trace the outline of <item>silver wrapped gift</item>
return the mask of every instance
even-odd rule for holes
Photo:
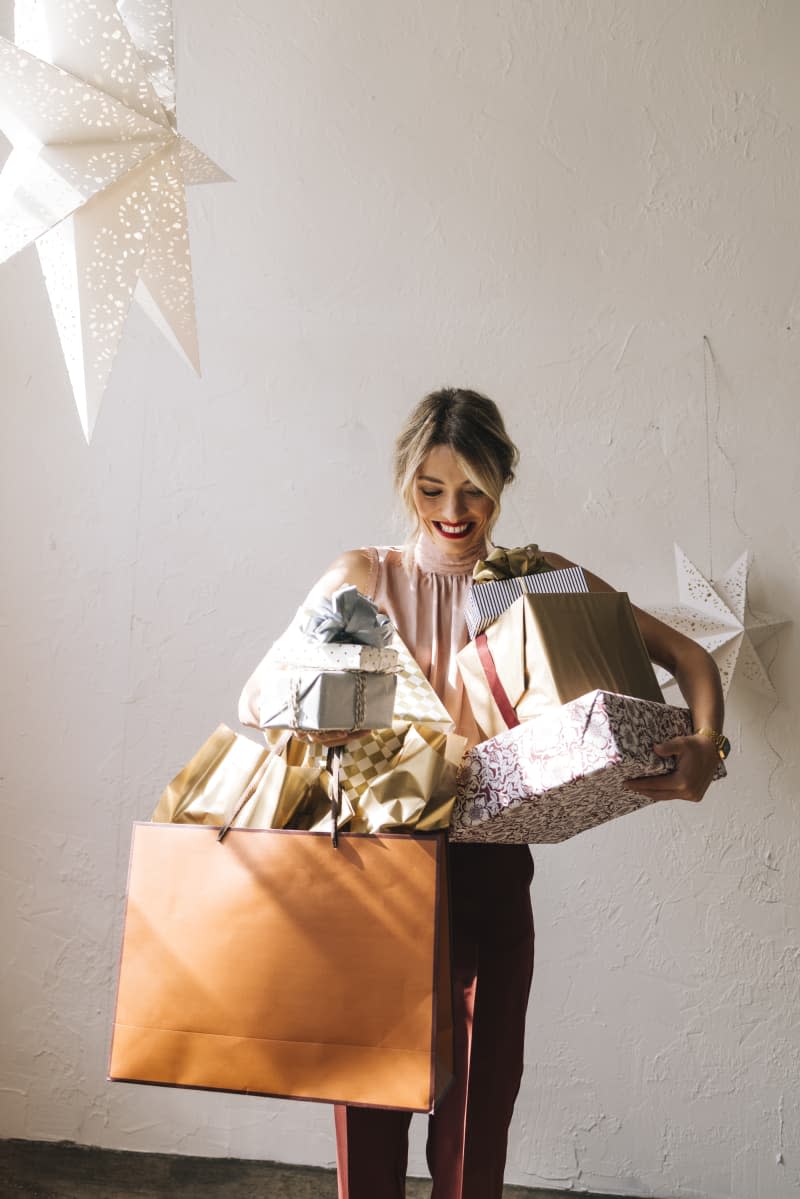
[[[355,643],[302,641],[298,639],[291,644],[291,648],[274,654],[274,662],[299,668],[323,671],[360,671],[387,674],[394,673],[398,670],[399,654],[394,647],[376,647]]]
[[[289,728],[315,732],[390,728],[393,722],[399,653],[389,645],[394,633],[390,620],[353,586],[345,585],[304,612],[305,619],[299,634],[276,645],[265,661],[265,670],[259,671],[258,704],[260,728]]]
[[[392,724],[397,680],[395,674],[348,670],[325,670],[287,667],[273,669],[262,682],[260,698],[261,727],[293,728],[310,731],[356,730],[389,728]]]

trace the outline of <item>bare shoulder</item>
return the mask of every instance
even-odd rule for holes
[[[347,585],[355,586],[361,592],[367,592],[373,561],[372,552],[368,549],[355,549],[343,552],[331,563],[313,588],[313,593],[329,596],[340,587]]]
[[[550,550],[540,550],[542,555],[549,565],[555,569],[563,569],[579,565],[572,560]],[[582,566],[590,591],[612,591],[617,590],[612,585]]]
[[[540,553],[547,563],[555,569],[561,569],[571,567],[577,564],[561,555],[549,550],[540,550]]]

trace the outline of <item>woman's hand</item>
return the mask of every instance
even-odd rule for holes
[[[693,727],[723,730],[724,698],[719,672],[711,655],[699,643],[635,606],[634,613],[651,660],[668,670],[677,683],[690,711]],[[653,747],[658,756],[677,758],[675,769],[668,774],[627,780],[623,786],[652,800],[681,799],[696,803],[702,799],[717,769],[719,757],[714,741],[704,735],[693,734],[674,738]],[[607,582],[588,571],[584,571],[591,592],[608,592],[613,590]],[[543,555],[551,566],[561,569],[575,564],[549,551]]]
[[[676,737],[654,746],[655,753],[662,757],[673,757],[677,759],[675,769],[668,774],[625,780],[625,788],[654,800],[681,799],[697,803],[702,799],[716,771],[719,761],[718,751],[713,741],[705,735],[693,734],[688,736]]]
[[[346,730],[331,730],[319,731],[297,730],[292,733],[294,738],[307,744],[317,744],[328,748],[334,746],[342,745],[350,741],[366,736],[369,730],[355,732]]]

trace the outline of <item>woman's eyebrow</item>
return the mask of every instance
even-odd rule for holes
[[[444,485],[443,481],[435,477],[429,476],[417,475],[418,480]],[[459,486],[474,486],[471,480],[465,479]]]

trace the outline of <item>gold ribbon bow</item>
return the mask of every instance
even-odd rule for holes
[[[508,548],[496,546],[485,560],[480,560],[474,565],[473,576],[474,582],[483,583],[538,573],[550,568],[537,545],[532,543],[523,547]]]

